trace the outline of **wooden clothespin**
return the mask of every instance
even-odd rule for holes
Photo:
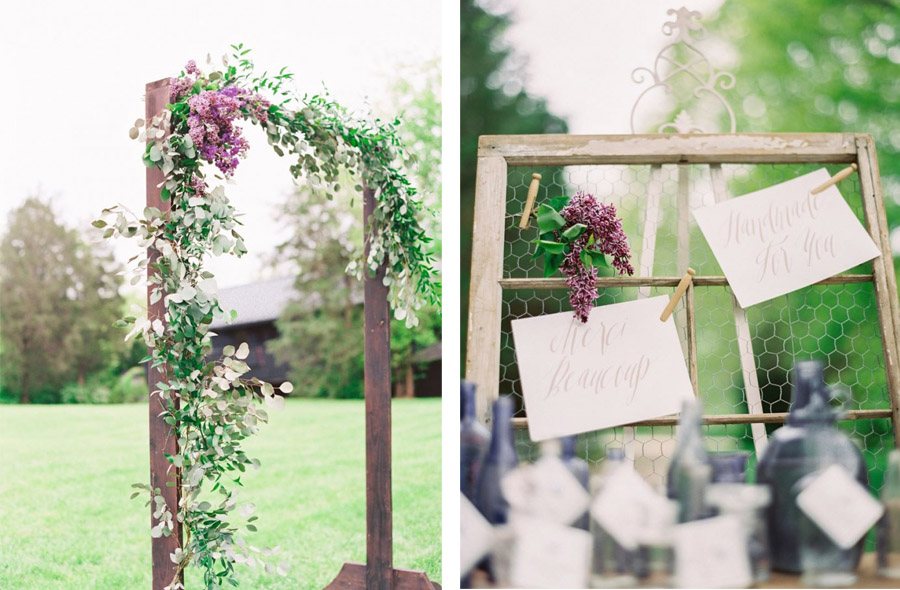
[[[663,322],[667,321],[680,299],[692,284],[692,278],[695,274],[694,269],[688,268],[686,273],[679,282],[673,295],[661,314],[660,319]]]
[[[541,178],[541,174],[537,173],[533,173],[527,194],[526,202],[523,211],[520,221],[519,226],[520,229],[528,229],[530,217],[538,191]]]
[[[858,165],[853,162],[850,166],[842,170],[837,173],[827,181],[812,190],[811,194],[815,195],[821,193],[829,187],[834,185],[843,180],[858,170]]]

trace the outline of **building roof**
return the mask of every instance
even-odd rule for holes
[[[227,315],[233,308],[237,313],[237,317],[233,322],[218,318],[213,321],[210,327],[214,330],[224,328],[269,321],[275,321],[290,301],[299,299],[300,295],[294,287],[294,277],[281,277],[238,286],[220,289],[218,295],[220,305]]]

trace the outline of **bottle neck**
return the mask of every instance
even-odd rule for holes
[[[462,381],[461,386],[461,421],[466,422],[474,421],[476,412],[476,389],[473,383],[466,381]]]
[[[493,410],[493,421],[491,431],[490,453],[495,454],[505,449],[512,449],[514,452],[514,445],[512,419],[513,410],[511,400],[502,397],[495,402]]]

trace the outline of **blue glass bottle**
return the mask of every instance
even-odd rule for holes
[[[561,460],[567,468],[578,481],[586,491],[589,491],[589,467],[586,461],[576,455],[577,437],[573,435],[564,437],[561,440],[562,447]],[[589,515],[586,511],[585,514],[574,523],[573,526],[587,531],[589,527]]]
[[[503,477],[518,466],[518,457],[514,443],[512,421],[514,406],[513,400],[507,396],[501,396],[493,403],[493,418],[490,445],[476,482],[474,502],[476,506],[490,523],[495,525],[507,523],[509,505],[502,493],[500,483]]]
[[[460,478],[461,492],[470,500],[474,502],[476,481],[490,442],[490,432],[476,418],[476,387],[474,383],[463,380],[461,384],[460,396],[461,406],[460,449]]]
[[[793,368],[793,401],[786,423],[771,436],[768,445],[757,466],[757,483],[771,485],[772,502],[768,515],[768,526],[773,569],[797,574],[802,571],[799,531],[805,520],[796,503],[796,497],[801,490],[797,483],[809,474],[833,464],[841,465],[863,485],[867,485],[867,469],[861,453],[851,440],[837,428],[836,423],[839,412],[830,406],[830,392],[824,381],[824,365],[818,361],[798,361]],[[863,541],[847,551],[847,557],[855,566],[860,558]]]

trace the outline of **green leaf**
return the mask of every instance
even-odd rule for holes
[[[540,248],[545,252],[551,254],[561,254],[565,252],[566,244],[561,243],[553,241],[543,240],[538,240],[538,247]]]
[[[584,249],[579,253],[579,258],[582,264],[583,265],[588,268],[593,267],[593,261],[591,256],[588,250]]]
[[[537,222],[540,232],[544,233],[556,230],[564,226],[566,222],[558,212],[548,205],[544,204],[539,206],[536,215]]]
[[[556,273],[564,260],[564,255],[560,254],[549,254],[544,257],[544,277],[549,277]]]
[[[609,263],[606,257],[602,252],[596,251],[590,251],[593,263],[593,266],[598,268],[601,267],[609,268]]]
[[[548,203],[555,211],[560,211],[567,205],[570,200],[570,196],[560,196],[549,199]]]
[[[92,226],[96,228],[102,228],[107,226],[107,222],[101,219],[99,219],[92,222]]]
[[[579,223],[574,225],[567,229],[562,233],[562,237],[563,237],[569,240],[574,240],[580,236],[587,228],[587,226]]]

